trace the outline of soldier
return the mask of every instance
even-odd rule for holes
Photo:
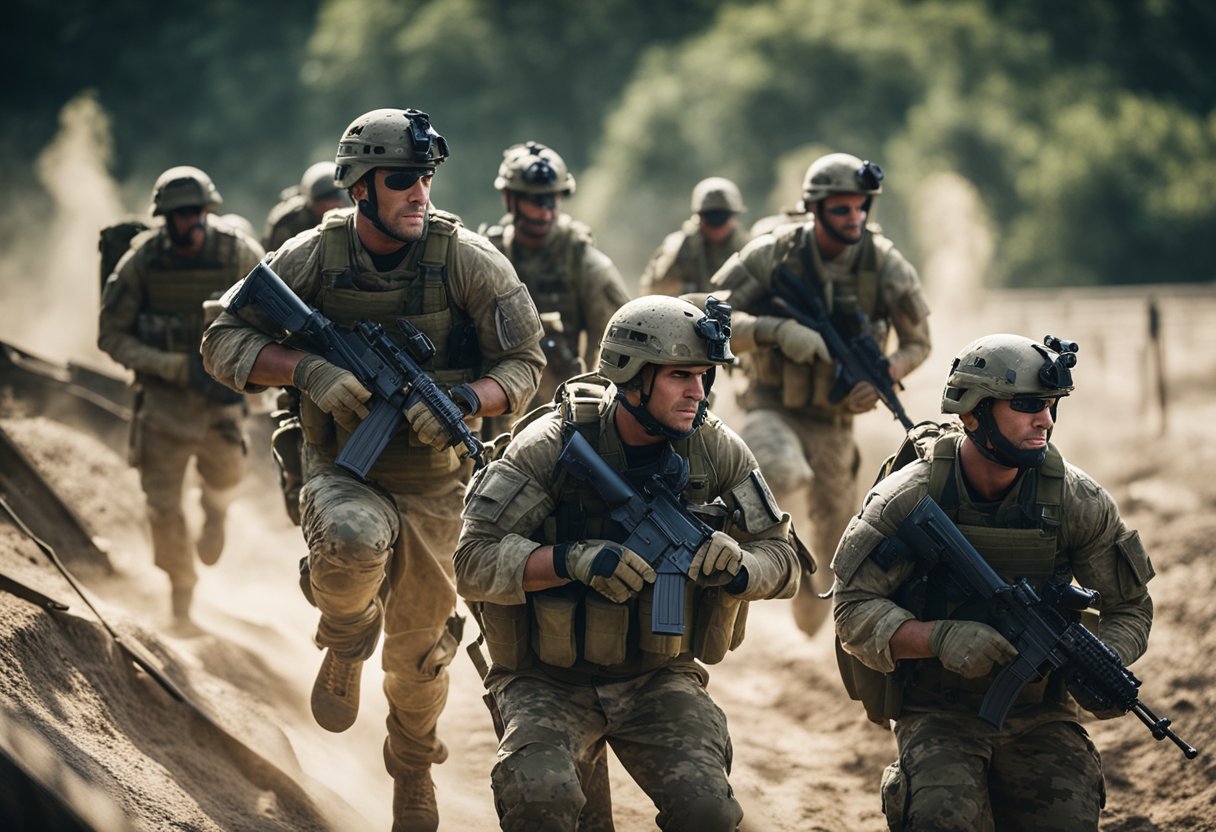
[[[323,161],[311,165],[305,172],[298,187],[285,189],[280,202],[268,214],[264,236],[264,244],[267,251],[277,250],[286,241],[300,232],[316,227],[328,210],[350,206],[348,194],[335,181],[335,163]]]
[[[833,562],[836,631],[847,661],[878,671],[857,693],[876,722],[893,718],[900,759],[883,775],[883,804],[891,830],[964,830],[991,829],[1096,830],[1105,795],[1100,760],[1058,675],[1024,687],[1000,730],[977,717],[978,706],[1001,665],[1017,655],[1014,647],[989,624],[987,608],[973,603],[962,606],[939,572],[919,569],[914,557],[880,563],[872,556],[923,496],[929,493],[1004,581],[1027,579],[1040,595],[1047,580],[1072,581],[1101,593],[1097,634],[1128,664],[1145,651],[1154,610],[1146,586],[1154,571],[1136,531],[1127,529],[1111,496],[1084,472],[1066,462],[1049,440],[1061,398],[1073,391],[1071,354],[1054,338],[1050,347],[1016,335],[994,334],[974,341],[955,357],[942,399],[942,412],[958,414],[964,432],[948,431],[935,440],[926,456],[878,482],[845,533]]]
[[[503,830],[563,830],[587,827],[584,806],[589,775],[605,739],[658,809],[657,824],[665,830],[734,830],[743,815],[726,778],[732,760],[725,716],[704,690],[708,675],[701,663],[714,664],[741,641],[748,600],[792,596],[800,571],[790,538],[789,517],[779,511],[747,447],[706,408],[705,399],[717,368],[732,363],[725,329],[685,300],[656,296],[630,301],[613,315],[602,341],[599,373],[567,381],[559,404],[520,428],[501,458],[475,478],[466,499],[461,540],[455,556],[458,589],[477,613],[494,663],[486,678],[505,727],[491,781]],[[621,543],[628,532],[611,519],[604,498],[557,467],[557,457],[576,430],[611,467],[638,485],[660,475],[692,505],[723,499],[725,524],[697,552],[690,567],[683,637],[651,632],[654,568]]]
[[[742,248],[749,238],[738,226],[739,215],[746,211],[740,192],[734,183],[722,177],[712,177],[703,180],[694,187],[691,199],[692,217],[685,221],[681,229],[668,235],[652,256],[641,279],[641,294],[662,294],[678,296],[690,293],[704,293],[710,290],[709,281],[729,256]]]
[[[384,630],[384,688],[390,708],[384,758],[394,782],[394,831],[437,829],[438,814],[430,768],[448,755],[435,727],[447,697],[447,671],[459,641],[451,557],[460,529],[459,510],[468,470],[422,403],[407,413],[409,427],[392,438],[364,483],[334,465],[335,456],[367,411],[368,390],[351,374],[318,356],[275,342],[277,334],[253,304],[236,315],[225,311],[206,333],[202,350],[210,372],[237,390],[289,385],[300,391],[305,482],[300,497],[301,528],[309,546],[307,588],[322,616],[314,640],[327,651],[312,691],[311,706],[316,722],[329,731],[345,731],[357,717],[361,670]],[[437,351],[428,371],[470,418],[517,412],[532,398],[544,360],[537,342],[542,331],[533,303],[503,256],[430,202],[431,180],[449,148],[423,111],[379,108],[354,119],[338,145],[336,182],[348,190],[358,209],[330,213],[320,227],[297,235],[276,252],[269,264],[302,299],[342,327],[369,320],[383,324],[390,337],[403,339],[394,321],[404,317],[432,339]]]
[[[512,262],[519,277],[528,288],[546,326],[546,356],[548,364],[532,406],[550,402],[558,384],[596,363],[600,337],[610,316],[630,298],[619,273],[612,260],[594,246],[591,229],[561,211],[562,199],[575,193],[576,184],[563,159],[547,146],[532,141],[506,148],[493,186],[502,193],[507,213],[495,225],[479,229]],[[486,430],[487,435],[509,428],[509,420],[495,420]]]
[[[223,550],[226,512],[243,472],[247,444],[240,425],[246,411],[243,397],[214,382],[203,370],[198,351],[204,324],[204,301],[215,298],[255,265],[263,254],[256,242],[211,215],[223,202],[210,177],[196,167],[180,166],[167,169],[154,183],[151,210],[153,217],[163,217],[163,224],[137,234],[104,285],[99,322],[98,346],[121,364],[134,371],[135,402],[130,449],[131,463],[139,469],[147,504],[155,564],[167,573],[171,587],[171,608],[175,625],[188,627],[196,576],[195,551],[204,565],[215,565]],[[182,505],[184,474],[192,457],[201,480],[202,528],[193,542],[189,537]]]
[[[925,359],[929,350],[928,310],[915,269],[879,230],[866,224],[867,214],[881,189],[882,171],[878,166],[841,152],[821,157],[809,166],[804,182],[804,201],[810,212],[804,223],[786,225],[749,243],[714,276],[714,286],[731,290],[730,301],[736,310],[733,343],[742,360],[747,386],[739,401],[747,413],[741,432],[782,504],[790,509],[795,493],[809,486],[805,510],[812,524],[812,552],[829,558],[857,505],[857,474],[860,458],[852,427],[855,415],[875,409],[878,399],[873,385],[860,381],[840,402],[828,399],[836,368],[819,333],[787,317],[773,305],[773,275],[784,265],[821,295],[839,333],[846,339],[857,333],[869,334],[882,349],[893,327],[899,346],[889,357],[891,380],[898,382]],[[816,595],[827,587],[829,581],[821,574],[804,581],[794,604],[795,621],[806,634],[813,634],[826,618],[830,606]]]

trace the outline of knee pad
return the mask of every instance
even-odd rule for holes
[[[664,825],[663,829],[678,832],[734,832],[742,819],[743,811],[728,789],[727,793],[720,795],[700,795],[683,805],[673,809],[670,823]]]
[[[502,830],[569,830],[575,828],[585,801],[573,760],[566,753],[555,747],[539,743],[532,743],[509,754],[495,765],[491,773],[492,787]]]

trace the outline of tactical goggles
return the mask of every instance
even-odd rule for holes
[[[533,194],[519,192],[518,195],[520,199],[531,203],[543,209],[550,210],[556,210],[557,202],[556,194],[551,193]]]
[[[168,210],[168,213],[185,219],[193,218],[199,216],[204,210],[203,206],[194,205],[196,206],[184,206]]]
[[[873,191],[878,189],[885,176],[881,166],[866,160],[862,165],[855,173],[856,180],[863,190],[869,191]]]
[[[826,213],[833,216],[844,217],[849,216],[854,210],[852,206],[848,205],[836,205],[822,209]],[[868,209],[868,202],[860,206],[857,210],[861,213],[867,213]]]
[[[699,214],[701,220],[705,225],[715,228],[723,226],[730,220],[735,213],[727,209],[713,209],[704,211]]]
[[[1039,413],[1050,407],[1053,408],[1058,402],[1058,398],[1048,398],[1029,396],[1019,396],[1009,400],[1010,409],[1022,413]]]
[[[433,175],[433,171],[426,168],[393,171],[387,175],[383,181],[385,186],[391,190],[398,191],[406,191],[413,187],[421,178]]]

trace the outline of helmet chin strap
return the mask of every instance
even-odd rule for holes
[[[1046,448],[1031,450],[1019,449],[1000,433],[992,413],[992,400],[989,398],[982,401],[973,411],[979,423],[976,430],[965,430],[966,434],[984,457],[1002,467],[1019,469],[1036,468],[1044,463],[1046,455]]]
[[[711,368],[706,374],[704,390],[705,397],[699,402],[697,413],[690,428],[685,431],[678,431],[659,422],[647,408],[655,382],[655,375],[651,375],[650,390],[641,390],[641,398],[639,404],[635,405],[628,401],[624,392],[618,389],[616,399],[639,423],[648,435],[674,439],[688,438],[699,429],[704,422],[708,408],[708,396],[714,380],[715,368]]]
[[[403,238],[388,228],[379,218],[374,173],[374,169],[366,174],[363,181],[366,183],[367,197],[358,201],[357,206],[359,212],[372,223],[375,228],[385,235],[406,244],[416,241]],[[429,227],[429,213],[424,213],[424,225],[420,240],[425,238]]]

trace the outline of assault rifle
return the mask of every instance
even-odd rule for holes
[[[558,464],[577,480],[589,484],[609,505],[611,518],[625,528],[628,536],[622,543],[649,563],[657,572],[652,609],[652,631],[659,634],[682,635],[684,631],[684,589],[695,552],[713,535],[713,529],[690,512],[677,492],[660,475],[653,476],[639,491],[601,457],[580,433],[574,432],[558,457]]]
[[[1063,673],[1067,689],[1090,711],[1132,712],[1147,726],[1156,740],[1171,739],[1190,760],[1199,753],[1170,729],[1171,719],[1158,716],[1137,698],[1141,682],[1125,665],[1116,653],[1075,619],[1077,613],[1099,601],[1097,592],[1058,582],[1049,583],[1041,599],[1025,578],[1012,585],[1003,581],[930,497],[924,497],[901,524],[894,538],[917,558],[944,567],[955,582],[970,595],[985,599],[991,612],[990,624],[1016,647],[1019,655],[999,673],[980,704],[979,716],[999,730],[1012,703],[1025,685],[1039,680],[1055,670]]]
[[[396,321],[407,345],[400,349],[378,324],[362,321],[352,330],[344,330],[302,301],[269,266],[260,262],[247,276],[227,291],[220,303],[232,313],[253,302],[277,326],[301,340],[312,351],[351,373],[372,393],[368,416],[360,422],[337,456],[335,464],[363,480],[404,421],[406,411],[420,401],[439,419],[452,444],[460,444],[479,469],[484,464],[482,444],[470,431],[459,408],[420,367],[434,356],[435,347],[428,337],[404,318]]]
[[[813,289],[800,279],[786,265],[781,265],[774,278],[775,296],[773,302],[778,309],[796,321],[820,334],[836,364],[836,376],[828,397],[831,402],[839,402],[858,382],[867,381],[877,390],[879,398],[906,430],[910,430],[914,424],[905,411],[895,392],[896,382],[892,381],[889,372],[889,361],[873,338],[862,332],[846,341],[836,329],[824,304]],[[858,315],[864,324],[865,314],[858,310]]]

